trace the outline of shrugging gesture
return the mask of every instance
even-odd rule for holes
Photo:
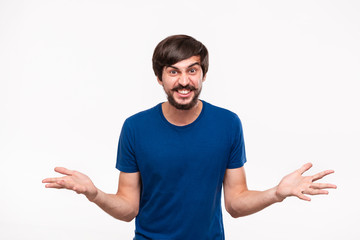
[[[336,185],[325,183],[316,183],[316,181],[334,172],[333,170],[326,170],[311,176],[303,176],[304,173],[312,167],[312,163],[307,163],[297,170],[283,177],[278,185],[270,189],[263,191],[259,191],[249,190],[247,186],[244,168],[232,169],[227,169],[224,180],[224,194],[225,206],[228,212],[234,217],[240,217],[255,213],[277,202],[282,202],[286,197],[295,196],[300,199],[310,201],[311,199],[307,195],[311,195],[328,194],[327,188],[336,188]]]
[[[335,172],[332,170],[326,170],[311,176],[304,176],[302,175],[312,167],[312,163],[307,163],[297,170],[284,177],[279,184],[277,188],[276,194],[281,198],[279,199],[284,199],[289,196],[295,196],[303,200],[309,201],[312,199],[304,194],[311,195],[328,194],[328,191],[323,189],[327,189],[331,188],[335,189],[337,185],[326,183],[315,183],[315,181],[319,180],[328,175]]]
[[[71,170],[61,167],[56,167],[55,171],[66,176],[61,177],[47,178],[42,181],[45,185],[46,188],[65,189],[72,190],[79,194],[83,194],[87,197],[89,201],[93,202],[106,212],[117,219],[129,222],[137,216],[139,207],[140,191],[141,182],[139,173],[128,173],[120,172],[119,179],[118,190],[116,194],[111,194],[105,193],[96,187],[95,186],[89,177],[82,173],[77,171]]]
[[[47,178],[42,181],[44,183],[48,183],[44,186],[47,188],[51,188],[64,189],[72,190],[79,194],[83,194],[91,201],[96,197],[97,193],[97,189],[89,177],[84,174],[77,171],[71,170],[61,167],[56,167],[54,170],[59,173],[65,175],[64,177]]]

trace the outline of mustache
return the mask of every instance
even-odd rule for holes
[[[185,86],[179,85],[171,89],[173,91],[184,90],[188,90],[193,91],[197,90],[194,86],[188,85]]]

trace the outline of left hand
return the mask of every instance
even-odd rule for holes
[[[309,201],[312,199],[304,194],[313,195],[328,194],[328,191],[323,189],[331,188],[336,189],[337,187],[336,185],[327,183],[315,183],[315,181],[321,179],[325,176],[335,172],[332,170],[327,170],[316,174],[312,176],[301,176],[312,167],[312,163],[307,163],[301,167],[301,168],[286,176],[282,179],[277,187],[276,191],[276,195],[279,197],[280,201],[284,200],[287,196],[295,196],[303,200]]]

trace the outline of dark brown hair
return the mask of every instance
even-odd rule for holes
[[[200,56],[200,65],[202,69],[204,77],[208,70],[208,52],[206,48],[202,43],[191,37],[186,35],[174,35],[166,38],[159,43],[156,47],[154,51],[152,60],[154,73],[162,81],[162,74],[164,67],[172,65],[178,62],[189,58],[193,56]]]

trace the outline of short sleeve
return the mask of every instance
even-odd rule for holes
[[[121,171],[130,173],[139,171],[136,160],[134,148],[134,135],[133,133],[134,129],[132,129],[128,119],[124,122],[121,132],[118,145],[117,157],[116,168]]]
[[[232,131],[233,135],[232,139],[231,150],[227,168],[233,169],[234,168],[239,168],[243,166],[247,160],[246,159],[245,147],[243,133],[242,125],[240,120],[238,116],[236,114],[232,125]]]

